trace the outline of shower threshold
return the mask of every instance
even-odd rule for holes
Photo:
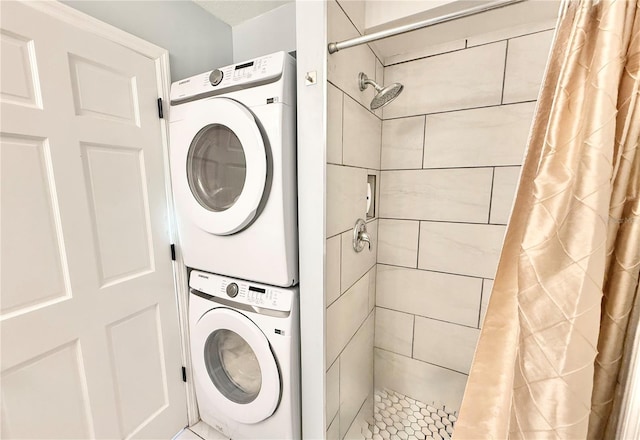
[[[374,398],[374,418],[368,421],[368,425],[361,430],[365,439],[380,440],[449,440],[453,434],[454,425],[457,419],[457,412],[440,404],[433,402],[428,404],[388,389],[376,390]]]

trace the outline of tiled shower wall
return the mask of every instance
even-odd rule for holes
[[[375,175],[379,178],[382,122],[381,115],[371,112],[368,107],[374,91],[359,92],[357,81],[358,72],[363,71],[373,78],[382,78],[383,66],[367,45],[330,56],[328,62],[328,99],[326,261],[326,356],[327,380],[326,401],[327,439],[360,438],[361,421],[373,415],[373,370],[374,318],[378,219],[374,217],[367,220],[368,231],[372,239],[372,249],[356,253],[352,247],[352,230],[357,219],[366,217],[367,175]],[[364,18],[364,3],[355,1],[338,2],[330,0],[328,4],[328,34],[331,41],[347,39],[360,35]]]
[[[377,280],[375,334],[375,388],[388,388],[426,402],[439,401],[455,409],[459,408],[490,292],[540,85],[552,37],[554,23],[542,23],[519,29],[470,38],[447,45],[449,52],[384,67],[385,84],[400,82],[405,85],[405,92],[384,109],[382,129],[380,209],[378,231]]]

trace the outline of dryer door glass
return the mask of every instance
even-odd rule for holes
[[[208,210],[216,212],[224,211],[233,206],[243,190],[246,176],[246,160],[242,144],[234,132],[225,125],[217,124],[210,124],[199,131],[194,138],[190,146],[187,159],[187,174],[189,186],[198,203]]]
[[[220,329],[213,332],[207,339],[204,349],[205,364],[210,378],[218,390],[227,398],[235,403],[246,404],[255,400],[259,393],[262,385],[262,374],[257,357],[250,345],[239,334],[227,329]]]

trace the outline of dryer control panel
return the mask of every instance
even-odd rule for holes
[[[282,75],[285,59],[285,52],[278,52],[244,62],[219,68],[173,83],[171,89],[171,103],[176,104],[189,101],[207,96],[212,96],[242,89],[251,86],[251,87],[261,84],[266,84],[278,80]]]
[[[281,311],[290,311],[292,307],[293,297],[297,292],[297,288],[280,288],[247,281],[234,279],[194,270],[190,274],[189,286],[193,289],[215,297],[231,300],[235,302],[266,309]]]

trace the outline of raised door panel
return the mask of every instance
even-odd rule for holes
[[[79,341],[73,341],[67,344],[53,349],[34,358],[2,372],[2,438],[59,439],[85,439],[94,437],[92,416],[89,404],[89,397],[84,375],[84,368]],[[70,413],[76,416],[69,417]]]
[[[90,202],[94,236],[97,252],[96,259],[98,263],[101,287],[105,287],[153,272],[154,268],[152,236],[150,226],[144,157],[143,150],[136,148],[82,143],[86,188]]]
[[[0,101],[24,106],[41,108],[42,104],[34,44],[32,39],[4,30],[0,30],[0,53],[2,53],[2,63],[0,63],[0,74],[2,78],[0,85]]]
[[[154,305],[107,326],[110,354],[118,403],[121,434],[124,437],[130,437],[151,421],[169,405],[168,393],[159,309],[159,305]]]
[[[139,119],[138,97],[135,77],[123,72],[89,59],[69,53],[69,65],[75,110],[76,115],[88,116],[107,119],[139,126]]]
[[[60,224],[54,180],[52,172],[48,140],[38,138],[5,134],[0,134],[0,168],[2,208],[0,218],[2,240],[1,245],[0,275],[1,281],[0,306],[2,319],[62,300],[71,296],[66,258]]]

